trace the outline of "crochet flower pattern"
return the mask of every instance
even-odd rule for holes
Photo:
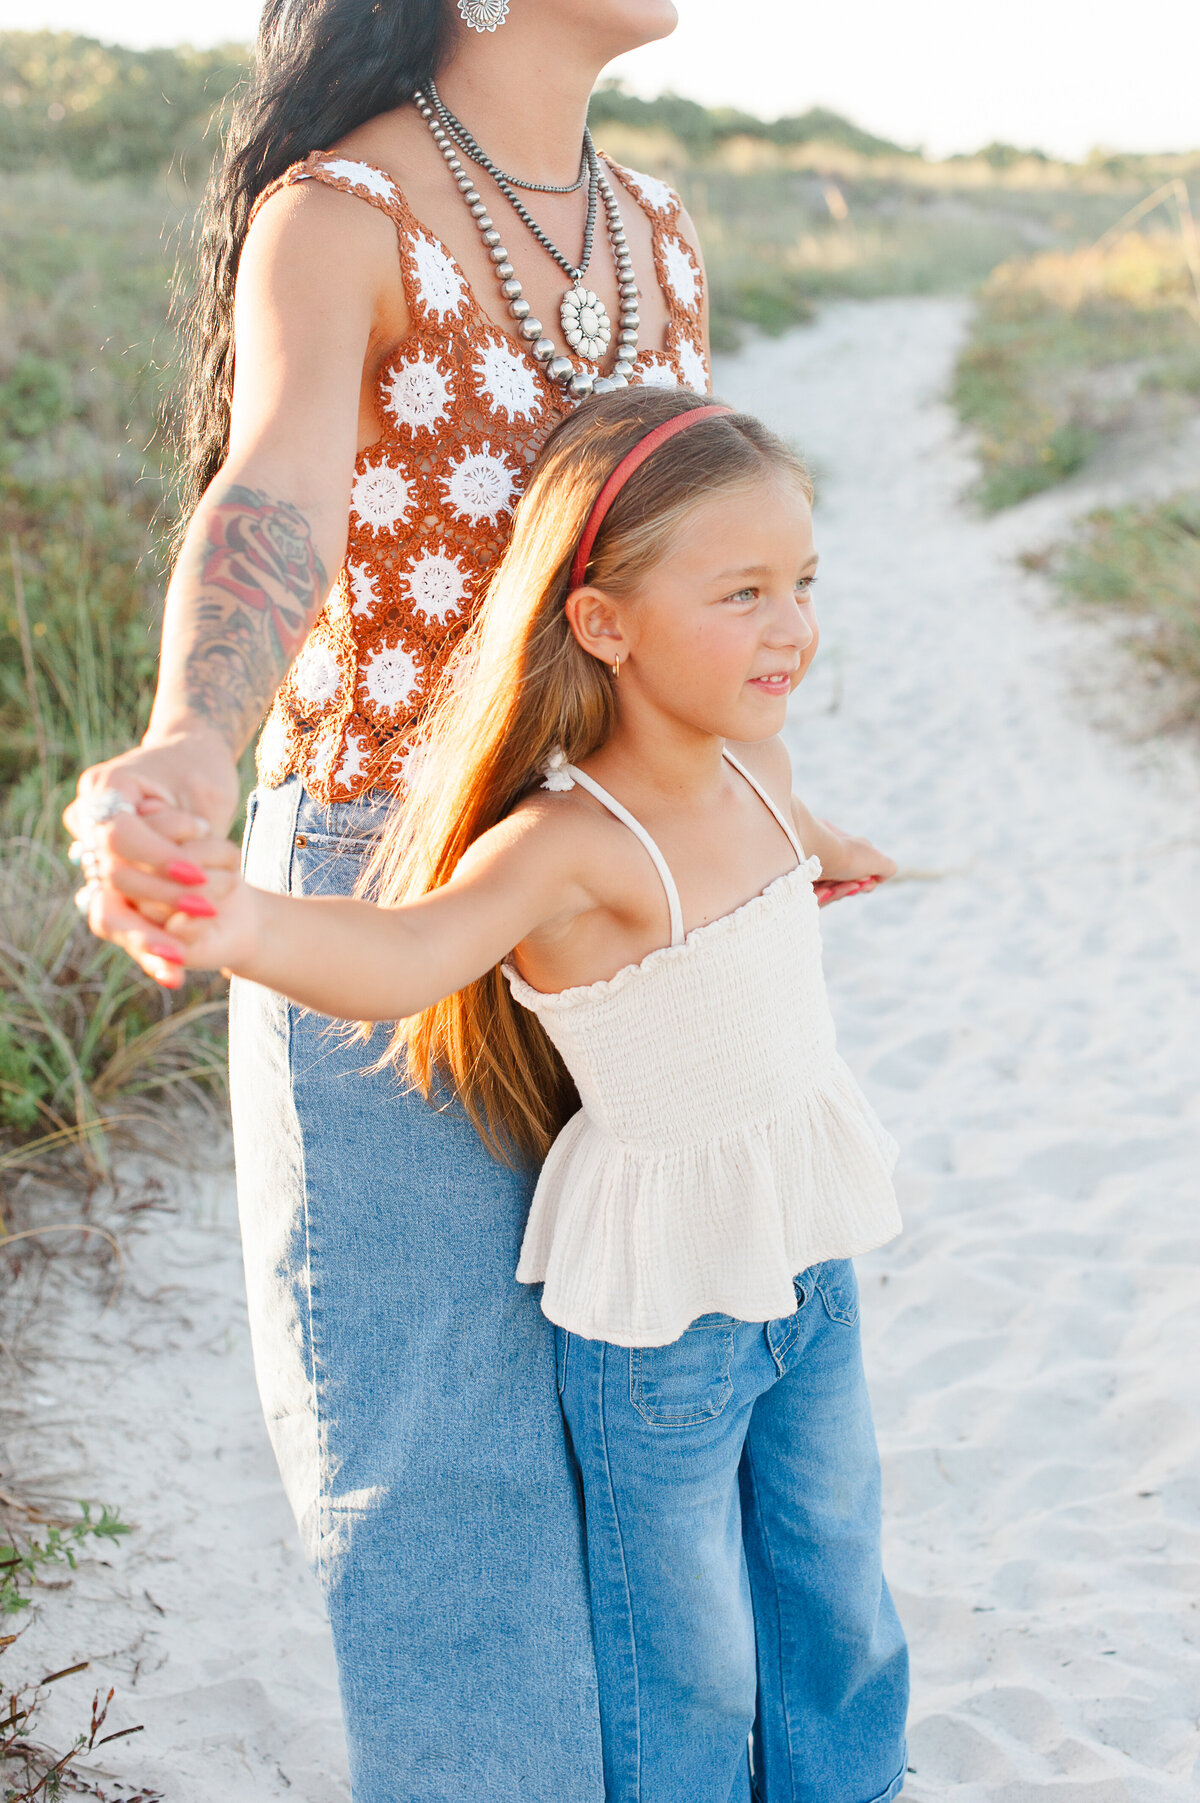
[[[527,358],[497,342],[484,346],[479,362],[475,365],[483,396],[492,402],[493,408],[511,420],[517,418],[534,419],[538,406],[538,386]]]
[[[659,212],[674,211],[678,205],[677,197],[674,192],[666,183],[648,174],[628,171],[622,173],[650,207]]]
[[[467,297],[465,285],[455,264],[442,248],[419,231],[413,238],[411,247],[420,304],[424,311],[440,319],[450,317],[460,312]]]
[[[377,433],[354,460],[346,560],[316,623],[300,647],[306,616],[278,620],[281,643],[300,652],[275,698],[258,746],[259,779],[267,787],[298,773],[308,794],[325,804],[351,799],[372,786],[403,791],[407,757],[435,683],[447,668],[508,537],[510,516],[545,437],[577,404],[534,360],[530,347],[486,314],[447,246],[413,216],[399,186],[384,170],[318,151],[288,172],[261,197],[298,181],[315,180],[387,215],[397,234],[400,279],[411,328],[380,364],[374,393]],[[639,272],[644,287],[660,291],[668,316],[664,345],[648,345],[635,362],[632,382],[708,391],[708,370],[699,345],[702,277],[678,235],[679,201],[664,182],[618,169],[609,166],[652,226],[654,261]],[[221,547],[212,580],[259,596],[263,569],[275,572],[275,592],[312,594],[317,578],[290,518],[281,513]]]
[[[411,655],[400,646],[382,648],[374,652],[366,659],[363,670],[363,683],[372,702],[380,709],[391,710],[408,702],[418,686],[417,666]]]
[[[292,682],[298,694],[316,706],[335,701],[341,684],[341,675],[336,657],[330,648],[318,640],[310,638],[293,667]]]
[[[460,611],[468,595],[470,582],[468,573],[456,559],[436,552],[426,552],[419,557],[401,579],[414,608],[431,618],[444,621]]]
[[[404,519],[411,505],[411,485],[398,468],[385,463],[374,467],[368,466],[356,475],[352,491],[352,510],[365,525],[377,528],[392,528]]]
[[[701,350],[691,340],[681,336],[677,348],[677,354],[684,385],[701,394],[709,393],[709,374],[707,362]]]
[[[669,283],[680,302],[689,309],[693,306],[700,293],[700,276],[690,253],[680,239],[668,236],[664,241],[662,253]]]
[[[461,460],[453,469],[449,477],[443,478],[449,499],[456,511],[473,522],[494,521],[510,509],[517,492],[515,473],[502,457],[492,452],[490,444],[485,444],[479,452],[465,451]]]
[[[678,372],[667,362],[656,359],[648,363],[642,375],[642,385],[648,387],[675,388],[681,385]]]
[[[368,572],[362,567],[348,561],[346,567],[352,598],[351,614],[358,617],[368,617],[373,611],[377,598],[373,589]]]
[[[385,404],[396,420],[416,432],[432,430],[450,415],[453,395],[449,374],[437,358],[418,354],[413,360],[397,367],[383,385]]]
[[[394,182],[382,171],[368,164],[344,159],[332,159],[325,162],[324,167],[329,174],[350,184],[355,190],[389,201],[396,201],[397,192]]]

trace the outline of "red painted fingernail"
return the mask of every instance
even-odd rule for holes
[[[152,944],[148,948],[151,955],[159,958],[166,962],[181,966],[184,961],[183,954],[172,947],[159,944]]]
[[[166,866],[166,874],[172,881],[187,885],[203,885],[207,880],[207,873],[192,863],[182,860],[177,860]]]
[[[204,898],[192,895],[187,895],[176,898],[174,905],[178,910],[193,917],[215,917],[217,913],[216,907],[210,902]]]

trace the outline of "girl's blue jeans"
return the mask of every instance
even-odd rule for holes
[[[885,1803],[904,1785],[908,1674],[906,1642],[880,1566],[880,1467],[860,1354],[854,1266],[845,1260],[815,1265],[796,1278],[797,1310],[763,1326],[707,1314],[668,1346],[630,1350],[557,1330],[557,1368],[561,1398],[583,1484],[607,1803]],[[753,1781],[746,1755],[753,1734]]]

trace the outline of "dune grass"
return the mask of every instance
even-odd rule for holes
[[[1161,227],[1126,233],[1114,242],[1072,252],[1051,251],[1001,264],[983,285],[970,337],[957,365],[953,396],[960,417],[976,431],[981,465],[978,498],[989,511],[1008,506],[1057,483],[1079,470],[1107,436],[1151,408],[1165,430],[1200,404],[1200,325],[1195,278],[1181,233]]]
[[[1097,609],[1116,610],[1130,622],[1126,640],[1133,653],[1169,681],[1170,709],[1155,723],[1163,727],[1200,723],[1200,491],[1199,487],[1161,503],[1107,508],[1091,513],[1076,538],[1053,561],[1063,592],[1071,599]]]
[[[933,185],[925,168],[897,161],[886,175],[859,157],[840,169],[695,165],[667,155],[659,166],[678,188],[699,230],[708,268],[714,348],[736,347],[748,326],[774,334],[806,319],[817,302],[833,298],[968,291],[978,285],[999,262],[1051,245],[1072,248],[1094,237],[1112,216],[1112,196],[1067,184],[1060,188],[1017,190],[997,184]]]
[[[107,1168],[105,1137],[109,1127],[151,1121],[167,1102],[212,1091],[222,1080],[220,985],[203,978],[169,996],[122,955],[91,937],[70,899],[78,884],[59,819],[79,769],[134,742],[145,725],[153,689],[164,565],[163,541],[172,524],[165,449],[156,433],[173,362],[165,311],[179,209],[161,187],[121,179],[88,184],[65,173],[34,170],[0,185],[0,771],[0,1185],[40,1156],[71,1150],[92,1173]]]

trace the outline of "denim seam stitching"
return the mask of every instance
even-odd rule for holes
[[[868,1800],[868,1803],[888,1803],[902,1790],[904,1780],[907,1774],[908,1751],[906,1741],[899,1772],[895,1777],[876,1798]]]
[[[634,1611],[619,1510],[609,1460],[606,1399],[606,1371],[609,1349],[602,1346],[599,1391],[599,1423],[605,1475],[620,1554],[623,1583],[631,1625],[630,1644],[633,1679],[635,1730],[634,1739],[635,1761],[635,1803],[639,1803],[641,1796],[641,1725],[640,1676],[638,1664],[636,1634],[633,1630]]]
[[[765,1516],[761,1501],[762,1492],[756,1469],[756,1461],[748,1429],[745,1451],[750,1479],[754,1494],[758,1529],[765,1551],[771,1575],[774,1608],[776,1617],[776,1657],[778,1664],[778,1689],[789,1763],[789,1785],[795,1795],[797,1780],[795,1750],[793,1744],[790,1711],[788,1707],[784,1675],[782,1612],[779,1583],[774,1550],[765,1526]]]
[[[310,1373],[316,1443],[318,1491],[317,1503],[318,1521],[316,1556],[317,1575],[322,1588],[326,1587],[328,1576],[326,1544],[328,1535],[329,1500],[327,1491],[321,1398],[317,1372],[317,1353],[311,1227],[307,1170],[307,1149],[302,1126],[297,1118],[301,1162],[300,1183],[303,1200],[306,1273],[306,1303]],[[286,878],[286,894],[291,895],[294,880],[296,829],[302,792],[298,786],[297,803],[290,834]],[[289,1085],[295,1095],[294,1034],[296,1009],[287,1003],[287,1050]]]

